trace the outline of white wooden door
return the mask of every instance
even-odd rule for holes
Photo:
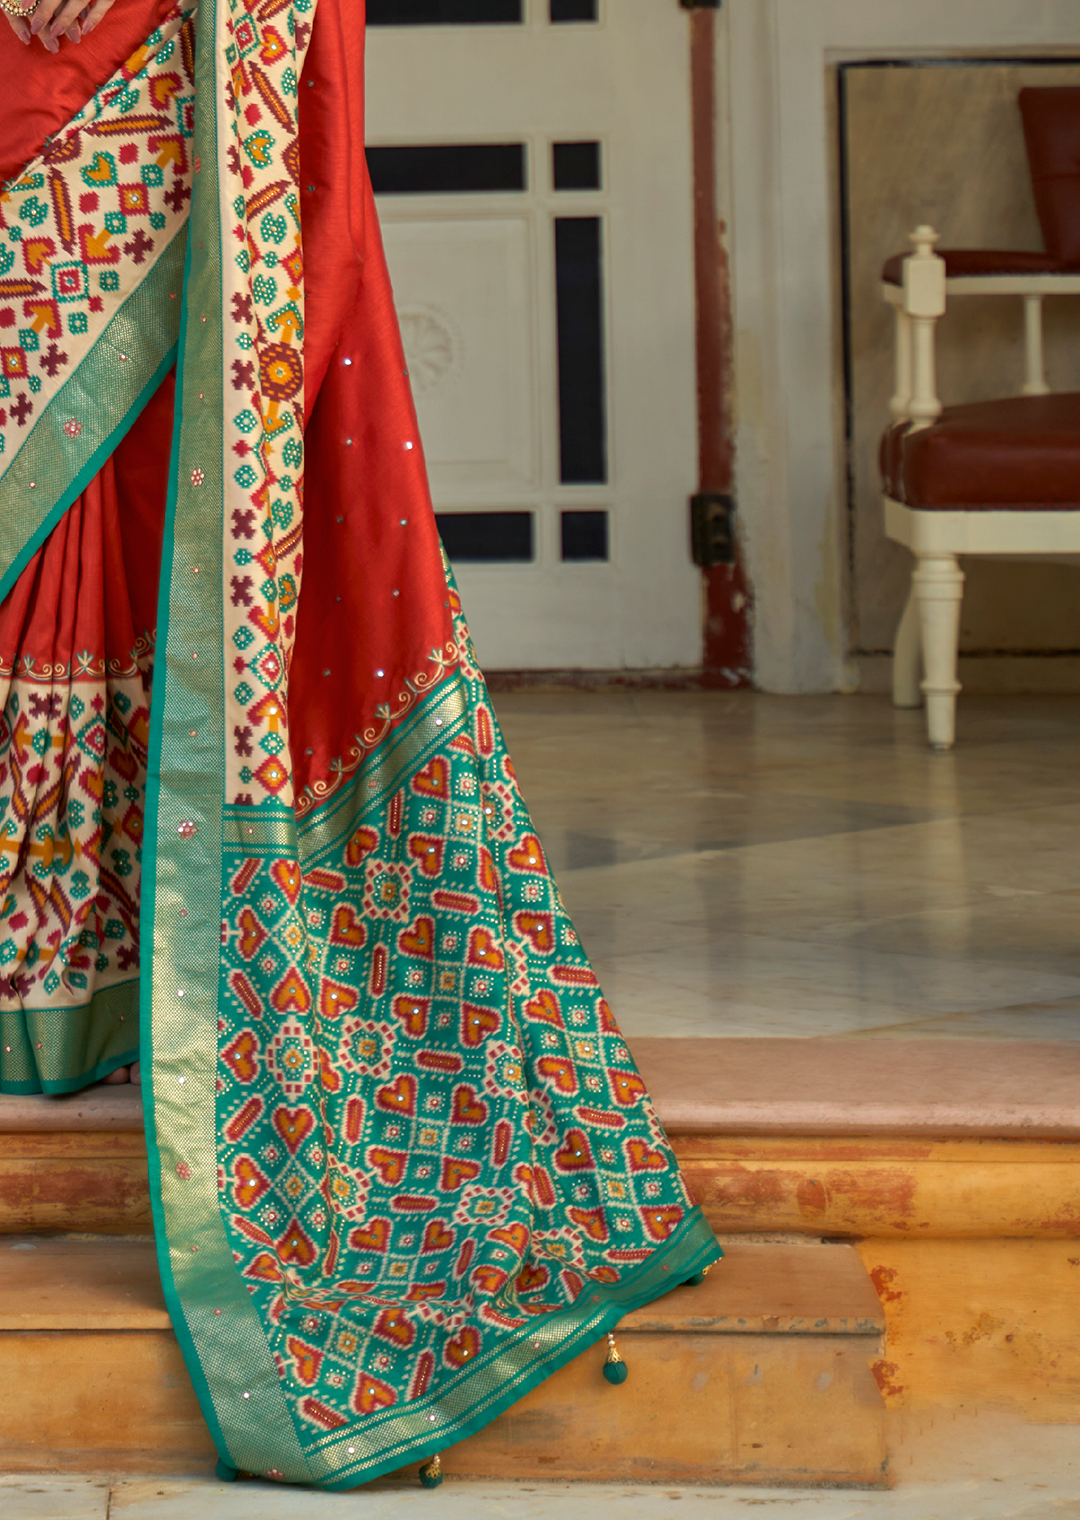
[[[696,427],[688,14],[674,0],[369,0],[368,141],[396,300],[403,328],[436,507],[482,663],[491,669],[632,668],[697,665],[701,647],[700,577],[691,564],[687,502],[695,487]]]

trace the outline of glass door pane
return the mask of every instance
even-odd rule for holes
[[[523,0],[368,0],[367,19],[369,26],[383,27],[417,25],[472,25],[521,23],[523,19]]]

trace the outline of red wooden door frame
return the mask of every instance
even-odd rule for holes
[[[733,356],[730,268],[725,239],[726,228],[719,216],[717,190],[717,156],[716,10],[696,7],[690,13],[692,120],[695,240],[696,338],[700,491],[734,495]],[[703,684],[713,689],[750,686],[751,597],[737,534],[735,563],[704,569]]]

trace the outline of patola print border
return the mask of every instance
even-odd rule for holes
[[[187,234],[186,227],[177,233],[140,285],[125,301],[71,376],[51,400],[0,480],[0,510],[4,517],[3,545],[0,549],[0,601],[5,597],[69,508],[107,461],[176,361],[179,326],[179,303],[170,303],[169,296],[180,290]],[[73,419],[80,425],[77,433],[70,425]]]
[[[276,1469],[296,1481],[312,1482],[259,1317],[236,1271],[222,1220],[217,1183],[216,1075],[226,760],[223,525],[226,460],[222,422],[225,407],[223,229],[229,214],[219,170],[230,147],[226,103],[229,0],[202,0],[196,24],[195,165],[178,364],[177,396],[158,622],[158,659],[153,688],[142,914],[152,952],[143,962],[141,997],[144,1107],[158,1260],[166,1302],[200,1405],[219,1453],[222,1473]]]
[[[695,1275],[721,1255],[711,1229],[700,1210],[692,1208],[669,1240],[616,1285],[589,1283],[575,1305],[537,1318],[438,1390],[398,1407],[367,1416],[363,1425],[332,1432],[304,1448],[312,1480],[328,1490],[346,1491],[443,1451],[484,1427],[558,1370],[602,1339],[625,1315]],[[347,791],[337,793],[301,825],[297,842],[305,873],[331,854],[367,819],[380,815],[404,778],[445,750],[468,726],[466,679],[457,670],[413,712],[411,723],[370,755]],[[252,809],[227,809],[226,849],[235,852],[226,867],[226,879],[242,857],[274,859],[291,842],[287,817],[254,818]],[[256,1471],[281,1480],[293,1477],[283,1466],[280,1453],[268,1446]]]
[[[185,147],[193,98],[188,93],[191,26],[184,1],[116,71],[72,119],[15,178],[0,187],[0,290],[10,327],[0,407],[0,503],[4,524],[0,553],[0,594],[2,598],[66,509],[102,466],[175,360],[179,316],[178,289],[184,257],[191,163]],[[122,183],[121,165],[141,159],[138,179]],[[29,326],[19,329],[17,312]]]
[[[295,810],[269,799],[258,806],[234,807],[224,789],[227,770],[224,526],[227,460],[222,424],[226,404],[223,260],[233,257],[222,234],[230,226],[231,186],[218,176],[229,146],[228,67],[230,0],[202,0],[196,36],[196,164],[179,346],[178,396],[158,622],[158,657],[153,693],[143,903],[145,956],[141,982],[141,1021],[147,1139],[158,1258],[167,1305],[226,1478],[241,1470],[332,1489],[350,1489],[466,1438],[599,1338],[625,1314],[694,1274],[721,1254],[699,1209],[690,1209],[669,1239],[615,1285],[590,1282],[575,1304],[536,1318],[435,1393],[321,1437],[299,1436],[262,1320],[236,1267],[223,1220],[218,1183],[217,1080],[222,904],[237,851],[311,860],[386,799],[409,769],[438,753],[466,722],[469,692],[457,670],[418,700],[340,788],[297,827]],[[313,0],[297,0],[274,15],[283,31],[295,11],[311,25]]]

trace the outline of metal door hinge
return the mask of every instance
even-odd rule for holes
[[[704,492],[693,495],[690,500],[692,557],[695,564],[703,568],[735,563],[734,498],[731,494]]]

